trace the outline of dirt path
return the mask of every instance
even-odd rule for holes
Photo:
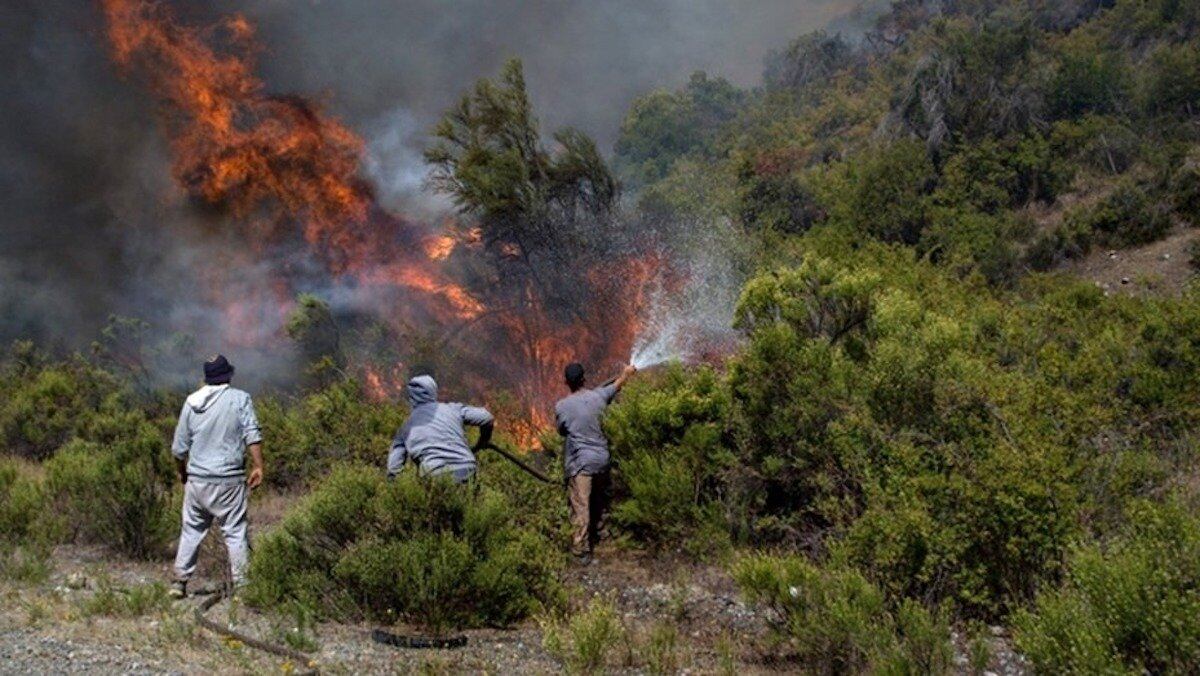
[[[61,547],[55,552],[55,570],[48,581],[33,585],[0,583],[0,673],[276,673],[300,667],[216,637],[193,626],[190,614],[198,599],[172,603],[138,617],[107,616],[88,609],[101,587],[132,588],[164,581],[165,566],[114,559],[97,548]],[[677,628],[678,642],[673,651],[680,668],[695,673],[721,673],[731,664],[747,673],[773,673],[781,670],[762,663],[756,643],[767,631],[762,619],[738,600],[732,581],[719,567],[670,563],[610,550],[602,552],[594,565],[565,571],[572,606],[582,606],[596,594],[613,601],[627,629],[629,641],[614,648],[611,665],[615,671],[644,672],[635,642],[663,622]],[[377,644],[369,640],[371,626],[322,623],[307,632],[314,645],[312,660],[325,673],[560,673],[561,665],[542,646],[542,629],[535,620],[512,629],[467,631],[468,646],[454,650],[403,650]],[[292,630],[288,618],[270,617],[224,601],[208,613],[212,618],[234,624],[241,631],[279,643]],[[206,585],[202,578],[193,587]]]
[[[1123,294],[1137,296],[1160,295],[1179,295],[1195,274],[1190,262],[1191,256],[1189,246],[1200,237],[1200,230],[1178,227],[1164,239],[1139,247],[1117,250],[1097,249],[1084,258],[1067,264],[1065,270],[1093,283],[1107,294]]]
[[[165,580],[166,566],[116,559],[95,548],[61,547],[54,553],[55,570],[47,581],[36,584],[0,583],[0,674],[50,673],[145,674],[290,673],[302,667],[215,636],[196,627],[190,614],[200,598],[163,604],[135,617],[96,613],[96,600],[103,587],[141,588]],[[793,674],[796,665],[777,660],[763,615],[741,601],[731,578],[720,566],[693,563],[682,558],[655,558],[605,547],[591,566],[570,568],[563,573],[573,611],[597,595],[613,603],[626,630],[626,638],[612,650],[607,671],[615,673],[647,673],[647,649],[655,632],[670,627],[669,660],[677,673]],[[304,630],[312,661],[323,673],[444,673],[537,674],[562,673],[561,663],[544,648],[542,626],[532,620],[509,630],[468,630],[468,646],[453,650],[411,650],[379,645],[370,640],[371,626],[325,623]],[[236,603],[221,602],[208,615],[257,637],[283,644],[296,629],[289,618],[259,614]],[[1018,675],[1027,671],[997,627],[989,667],[990,673]],[[959,673],[970,673],[965,642],[956,639]],[[220,562],[202,567],[211,582],[197,579],[194,588],[212,584]]]

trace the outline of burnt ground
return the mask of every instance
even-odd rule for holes
[[[56,549],[52,576],[41,584],[0,583],[0,673],[127,673],[132,674],[291,673],[303,667],[196,628],[190,613],[199,598],[174,603],[140,617],[112,617],[88,613],[87,604],[105,584],[122,589],[167,580],[168,564],[136,562],[115,558],[98,548],[72,546]],[[655,627],[673,626],[676,636],[669,663],[675,673],[795,673],[796,665],[782,658],[772,642],[763,614],[741,602],[731,577],[720,566],[688,562],[678,557],[654,557],[610,547],[601,550],[593,566],[569,568],[564,574],[576,610],[597,594],[614,602],[627,636],[611,651],[607,673],[647,673],[652,662],[647,653]],[[371,626],[322,623],[308,630],[313,665],[323,673],[559,673],[565,669],[543,646],[542,626],[536,618],[512,629],[468,630],[468,646],[453,650],[396,649],[371,642]],[[224,601],[209,612],[209,616],[256,637],[279,643],[296,628],[290,618],[265,615]],[[989,672],[1021,675],[1025,670],[998,626],[987,637],[990,647]],[[221,558],[218,538],[208,538],[202,556],[207,563],[192,588],[219,583]],[[960,673],[971,673],[967,640],[956,630],[956,661]]]

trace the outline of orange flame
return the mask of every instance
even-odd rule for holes
[[[454,249],[457,243],[453,237],[446,235],[428,239],[425,244],[425,253],[431,260],[438,261],[444,260],[450,256]]]
[[[399,288],[409,292],[393,309],[398,321],[418,308],[449,325],[463,325],[494,316],[504,338],[480,340],[474,358],[512,379],[509,385],[529,410],[517,433],[530,445],[549,423],[550,403],[563,394],[560,372],[566,362],[591,358],[593,372],[623,364],[637,328],[635,319],[644,300],[638,291],[650,278],[658,262],[651,258],[617,261],[585,273],[586,284],[622,279],[612,303],[571,324],[553,319],[533,288],[526,289],[522,311],[493,311],[441,269],[459,244],[478,248],[483,238],[478,227],[432,238],[421,236],[413,225],[379,207],[369,185],[359,174],[365,144],[355,133],[304,98],[268,94],[263,82],[254,74],[255,27],[241,15],[232,16],[210,30],[179,25],[168,6],[157,0],[101,0],[113,59],[123,70],[140,75],[163,104],[163,116],[172,151],[174,176],[189,195],[228,212],[244,226],[260,257],[272,242],[300,235],[334,275],[346,276],[366,287]],[[235,333],[256,337],[264,307],[286,314],[292,306],[290,286],[282,279],[271,289],[247,291],[229,288],[227,281],[216,276],[209,281]],[[404,387],[398,364],[389,371],[367,365],[362,372],[367,394],[380,400],[394,398]],[[476,394],[488,392],[493,383],[479,382]]]

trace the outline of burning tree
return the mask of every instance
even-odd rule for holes
[[[616,213],[620,186],[590,138],[575,129],[561,129],[553,137],[558,146],[553,153],[544,146],[528,97],[521,61],[512,59],[495,81],[484,79],[441,119],[435,130],[436,143],[426,151],[433,187],[451,198],[463,214],[476,218],[483,268],[464,282],[489,308],[504,309],[496,317],[522,350],[523,370],[538,375],[530,385],[542,391],[525,392],[536,402],[549,402],[562,365],[574,358],[605,366],[627,350],[640,298],[627,290],[640,287],[652,271],[648,261],[628,255],[629,232]]]

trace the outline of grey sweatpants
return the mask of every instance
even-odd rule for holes
[[[244,482],[230,483],[212,483],[189,479],[185,486],[182,514],[182,528],[174,569],[176,579],[185,581],[190,579],[195,572],[199,547],[213,521],[217,522],[221,529],[228,551],[234,585],[244,584],[249,555],[248,524],[247,514],[248,490]]]

